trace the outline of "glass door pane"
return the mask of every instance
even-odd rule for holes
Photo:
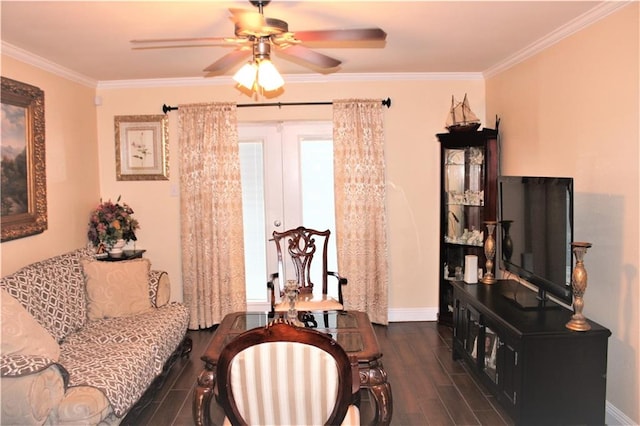
[[[337,263],[334,203],[333,168],[333,143],[331,139],[305,138],[300,141],[302,214],[304,226],[321,231],[329,229],[331,233],[328,250],[328,270],[337,271]],[[321,275],[321,263],[317,261],[312,264],[311,272],[312,277]],[[338,297],[337,286],[330,286],[328,291],[331,296]],[[314,282],[319,283],[317,278]],[[318,286],[317,290],[321,290]]]
[[[243,141],[239,146],[242,186],[244,246],[245,256],[245,272],[247,301],[266,301],[266,292],[264,285],[267,276],[266,261],[265,211],[263,158],[263,145],[261,141]],[[262,282],[262,286],[256,285]]]
[[[274,230],[281,231],[299,226],[304,226],[320,230],[330,229],[332,233],[329,251],[329,270],[337,270],[337,258],[335,246],[335,222],[333,184],[333,147],[331,122],[317,123],[247,123],[239,125],[240,158],[242,179],[246,285],[247,302],[268,303],[266,285],[269,274],[275,272],[277,262],[274,243],[270,239]]]

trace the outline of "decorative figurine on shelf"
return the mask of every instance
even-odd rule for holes
[[[574,313],[569,321],[566,325],[567,328],[574,331],[589,331],[591,327],[582,312],[584,305],[583,297],[587,287],[587,272],[584,266],[583,258],[587,251],[593,244],[586,242],[572,242],[571,244],[576,260],[576,264],[573,271],[571,281],[573,290],[574,302],[573,300]]]
[[[451,108],[447,117],[445,126],[449,132],[475,131],[480,127],[481,123],[477,116],[472,111],[470,108],[466,92],[462,102],[456,102],[454,97],[452,96]]]
[[[486,272],[481,282],[485,284],[495,284],[497,281],[493,273],[493,261],[496,251],[496,246],[493,234],[496,225],[496,221],[486,221],[485,223],[487,227],[487,237],[485,241],[484,247],[484,251],[486,259]]]

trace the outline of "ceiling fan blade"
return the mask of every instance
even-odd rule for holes
[[[164,49],[181,48],[204,47],[232,47],[232,45],[223,43],[195,43],[193,44],[174,44],[166,45],[146,46],[132,47],[132,50],[145,50]]]
[[[264,15],[254,11],[243,9],[232,8],[228,10],[231,12],[232,16],[231,18],[237,28],[239,28],[245,31],[254,32],[259,32],[266,24]]]
[[[190,38],[168,38],[146,39],[138,39],[130,40],[130,43],[135,44],[146,44],[169,43],[199,42],[214,41],[228,41],[230,37],[192,37]]]
[[[252,51],[250,49],[246,49],[242,48],[229,53],[223,56],[219,59],[204,69],[205,72],[209,72],[210,75],[220,74],[241,61],[246,59],[252,55]]]
[[[339,41],[382,41],[386,40],[386,32],[379,28],[369,28],[365,29],[349,29],[306,31],[296,31],[295,34],[296,39],[306,42]]]
[[[285,53],[309,63],[325,69],[338,67],[342,62],[336,59],[320,53],[300,45],[292,45],[281,50]]]

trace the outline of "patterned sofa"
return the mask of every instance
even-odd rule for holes
[[[2,407],[0,424],[15,425],[48,424],[100,425],[118,424],[154,381],[178,355],[186,355],[192,346],[186,334],[189,317],[188,309],[180,303],[170,302],[169,278],[166,273],[152,270],[148,259],[107,262],[94,260],[86,249],[80,249],[31,264],[0,280],[2,311],[1,393]]]

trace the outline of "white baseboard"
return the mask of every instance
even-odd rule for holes
[[[389,322],[404,322],[427,321],[437,321],[438,308],[434,307],[426,307],[424,308],[397,308],[399,309],[389,308],[388,315]]]

